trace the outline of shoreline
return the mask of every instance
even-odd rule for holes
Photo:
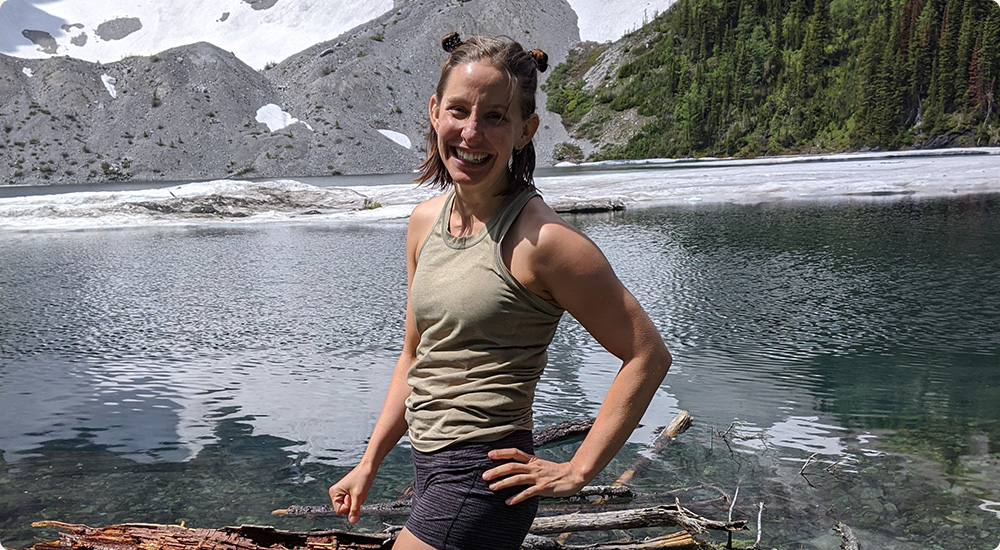
[[[753,158],[649,159],[638,161],[611,161],[540,169],[535,184],[550,205],[562,214],[578,214],[675,205],[750,204],[814,201],[917,199],[1000,193],[1000,148],[955,149],[831,154]],[[411,173],[294,178],[228,179],[182,182],[149,182],[48,186],[0,187],[0,231],[74,230],[156,226],[227,226],[263,223],[385,223],[407,218],[414,205],[441,192],[436,189],[411,183]]]

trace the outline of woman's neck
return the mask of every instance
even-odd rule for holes
[[[483,187],[470,189],[464,186],[456,186],[449,222],[449,230],[453,235],[458,237],[472,235],[481,229],[501,206],[506,198],[496,186]]]

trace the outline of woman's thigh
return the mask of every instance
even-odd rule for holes
[[[439,550],[415,537],[408,529],[404,527],[393,543],[392,550]]]

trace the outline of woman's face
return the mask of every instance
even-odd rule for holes
[[[531,139],[538,125],[538,117],[534,113],[526,119],[522,116],[517,100],[511,96],[511,85],[507,76],[497,68],[479,61],[456,66],[452,71],[441,97],[433,96],[430,103],[430,121],[438,136],[438,149],[441,159],[456,185],[496,186],[505,187],[507,183],[508,163],[514,149],[525,146]]]

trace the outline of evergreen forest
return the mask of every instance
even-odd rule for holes
[[[1000,145],[1000,129],[995,112],[1000,82],[1000,6],[993,0],[679,0],[668,10],[615,44],[585,44],[572,52],[566,62],[555,69],[544,86],[550,110],[559,113],[574,136],[599,144],[591,159],[705,156],[749,156],[872,149],[884,150],[917,147]],[[615,143],[601,136],[628,111],[641,128]],[[617,62],[597,81],[586,73],[617,48]]]

